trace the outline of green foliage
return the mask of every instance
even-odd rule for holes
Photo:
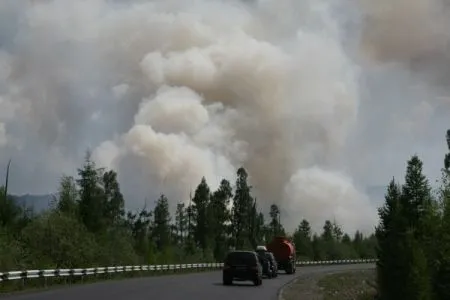
[[[253,199],[251,195],[251,187],[249,186],[247,181],[248,175],[245,169],[241,167],[237,172],[236,188],[235,193],[233,200],[232,216],[231,220],[231,224],[233,229],[234,247],[238,249],[242,249],[249,246],[250,231],[251,221],[250,223],[251,217],[252,207],[254,203]]]
[[[407,165],[404,185],[400,186],[393,179],[388,187],[384,206],[379,209],[380,223],[376,230],[378,263],[377,264],[378,291],[380,299],[419,299],[423,300],[434,299],[450,299],[450,182],[449,161],[450,154],[446,154],[444,168],[442,172],[441,185],[437,192],[437,198],[433,197],[428,181],[422,170],[423,164],[417,155],[412,156]]]
[[[210,190],[205,178],[203,177],[195,192],[194,198],[192,200],[194,204],[193,209],[193,213],[195,221],[194,237],[197,244],[204,252],[207,249],[210,243],[211,233],[211,228],[208,224],[212,223],[211,215],[209,211],[210,203]]]
[[[27,266],[34,268],[38,268],[43,265],[55,268],[68,268],[80,266],[95,262],[95,242],[94,235],[89,233],[83,224],[73,217],[69,215],[56,211],[52,211],[44,214],[33,220],[28,226],[23,229],[20,241],[25,247],[24,260]]]
[[[62,176],[51,209],[36,216],[17,205],[11,197],[5,197],[4,189],[0,186],[0,266],[2,270],[22,269],[67,268],[143,264],[191,263],[206,261],[222,261],[230,248],[253,249],[258,245],[267,243],[275,236],[287,234],[280,221],[280,207],[274,203],[270,207],[260,208],[257,200],[252,194],[247,172],[242,166],[237,171],[237,178],[234,190],[229,181],[223,178],[217,190],[211,191],[204,177],[195,190],[194,196],[188,205],[182,201],[178,202],[173,219],[169,209],[171,200],[163,194],[156,200],[151,210],[145,207],[140,210],[125,212],[125,203],[115,171],[98,168],[88,152],[77,177]],[[359,258],[359,254],[370,248],[369,239],[358,235],[359,242],[344,234],[338,224],[326,221],[322,237],[314,236],[308,221],[303,219],[291,238],[295,241],[299,259],[332,259]],[[262,209],[269,209],[267,223]]]

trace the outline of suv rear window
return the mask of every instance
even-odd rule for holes
[[[248,264],[252,264],[252,265],[256,263],[256,257],[254,253],[250,252],[232,252],[227,255],[226,259],[226,263],[233,265],[237,265],[242,264],[246,265]]]

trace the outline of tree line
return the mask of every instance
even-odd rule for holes
[[[258,245],[268,243],[275,235],[286,235],[296,243],[298,259],[315,260],[375,257],[376,235],[365,237],[359,232],[351,237],[343,232],[338,223],[325,220],[322,233],[313,233],[306,218],[299,221],[299,226],[292,234],[287,233],[280,221],[280,207],[272,203],[268,217],[262,213],[257,200],[253,195],[247,172],[243,167],[239,168],[234,186],[226,179],[222,180],[217,190],[212,191],[203,177],[189,201],[181,201],[177,204],[175,213],[171,216],[168,199],[163,193],[155,202],[153,209],[145,207],[137,211],[126,211],[125,202],[115,171],[97,167],[88,154],[76,177],[62,176],[59,187],[49,210],[38,214],[17,205],[11,196],[6,196],[4,187],[0,188],[0,270],[44,268],[70,268],[92,266],[165,263],[184,263],[222,261],[229,249],[254,249]]]
[[[393,177],[387,189],[384,206],[379,209],[380,222],[376,230],[376,235],[378,242],[377,253],[378,261],[377,266],[378,298],[383,300],[400,299],[417,300],[450,299],[450,153],[445,155],[441,178],[437,189],[432,189],[429,180],[423,173],[423,163],[417,155],[413,155],[407,163],[404,184],[399,184]]]

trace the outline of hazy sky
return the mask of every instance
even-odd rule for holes
[[[61,173],[73,174],[82,161],[85,150],[89,147],[99,165],[116,169],[129,208],[141,207],[146,197],[152,201],[163,191],[172,203],[186,201],[190,190],[205,176],[213,189],[224,176],[234,182],[235,170],[242,165],[248,169],[260,205],[266,210],[273,201],[283,207],[285,225],[291,230],[305,216],[317,230],[327,218],[334,218],[351,232],[358,228],[369,231],[376,222],[376,209],[364,192],[369,185],[386,185],[392,176],[403,177],[407,158],[416,152],[424,159],[426,173],[436,179],[442,166],[446,147],[444,136],[449,125],[450,95],[447,82],[450,60],[448,53],[450,13],[443,0],[377,0],[350,0],[337,2],[330,0],[268,0],[252,1],[212,0],[110,1],[102,0],[68,1],[32,1],[2,0],[0,4],[0,169],[12,158],[10,189],[15,193],[46,193],[55,191]]]

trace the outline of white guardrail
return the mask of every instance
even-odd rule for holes
[[[144,265],[126,266],[104,267],[93,268],[61,269],[29,270],[20,271],[0,272],[0,282],[5,281],[24,279],[59,277],[82,277],[90,275],[109,274],[128,272],[156,272],[184,270],[195,270],[199,271],[211,269],[219,269],[223,267],[223,263],[198,263],[196,264],[181,264],[159,265]],[[359,259],[357,260],[345,260],[323,261],[298,261],[296,266],[328,265],[342,265],[366,263],[373,263],[377,261],[376,259]]]

